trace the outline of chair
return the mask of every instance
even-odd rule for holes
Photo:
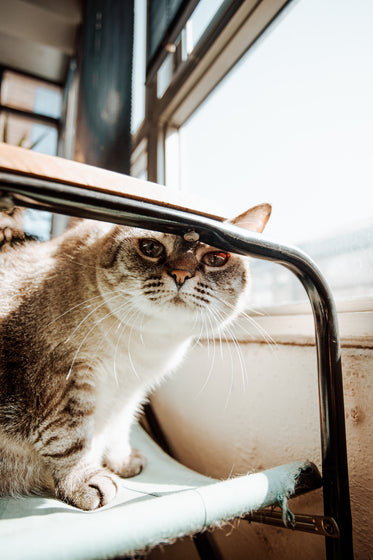
[[[295,248],[273,243],[258,235],[225,223],[200,205],[197,209],[177,192],[149,183],[111,172],[58,158],[38,154],[3,144],[0,148],[0,205],[13,204],[162,231],[186,236],[192,232],[202,241],[225,250],[279,263],[292,271],[304,286],[313,309],[316,337],[320,412],[324,516],[292,516],[287,507],[287,499],[295,493],[319,487],[320,479],[313,466],[303,462],[293,463],[255,474],[224,481],[215,481],[186,469],[161,452],[140,428],[135,429],[134,444],[149,455],[149,465],[139,477],[124,480],[119,494],[114,503],[96,512],[81,512],[55,500],[37,497],[0,499],[0,536],[3,550],[7,550],[8,558],[108,558],[120,555],[127,555],[176,537],[197,532],[227,520],[248,515],[251,520],[275,524],[280,522],[325,536],[327,560],[353,557],[351,516],[350,508],[340,347],[336,314],[333,299],[323,277],[307,255]],[[277,512],[261,508],[282,504],[283,512],[280,520]]]

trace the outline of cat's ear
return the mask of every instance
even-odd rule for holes
[[[254,207],[250,209],[236,217],[226,221],[229,223],[234,224],[245,229],[255,232],[262,233],[270,217],[272,208],[270,204],[266,203]]]

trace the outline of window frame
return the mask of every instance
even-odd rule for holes
[[[61,90],[61,113],[60,117],[53,117],[34,111],[17,107],[0,102],[0,113],[10,116],[14,116],[33,123],[47,126],[54,129],[57,135],[56,150],[56,155],[71,157],[74,143],[75,123],[76,110],[72,115],[67,114],[64,97],[64,89],[61,84],[56,83],[50,80],[11,68],[6,68],[0,67],[0,98],[3,85],[4,75],[8,73],[24,78],[39,82],[41,85],[52,86]],[[50,213],[51,219],[49,235],[52,237],[61,233],[66,229],[67,220],[65,216],[57,214]]]
[[[49,126],[57,131],[57,148],[59,143],[61,135],[61,123],[62,117],[59,118],[46,115],[33,111],[16,107],[0,102],[0,112],[12,116],[16,116],[33,122],[37,124],[45,125]],[[60,87],[56,84],[47,80],[33,76],[17,70],[9,69],[0,69],[0,95],[3,85],[4,74],[7,72],[23,78],[35,80],[47,86]],[[61,87],[61,89],[61,95],[63,92]]]
[[[195,47],[190,58],[174,73],[173,79],[161,98],[157,98],[157,71],[148,68],[148,75],[145,86],[145,119],[133,136],[133,160],[137,162],[136,173],[146,172],[148,180],[167,185],[172,184],[172,178],[177,176],[179,167],[178,157],[179,149],[177,137],[179,129],[197,109],[237,62],[261,37],[264,31],[276,20],[276,24],[281,24],[282,16],[297,3],[297,0],[245,0],[235,5],[235,10],[223,12],[208,28]],[[311,310],[307,303],[301,304],[296,303],[277,306],[263,309],[264,315],[253,315],[260,326],[267,331],[268,335],[283,343],[313,344],[314,336]],[[373,297],[349,299],[335,302],[341,323],[342,345],[360,344],[364,347],[373,347]],[[166,161],[166,145],[173,136],[172,161]],[[260,334],[252,337],[246,336],[245,341],[264,341]],[[142,155],[142,169],[138,166],[139,158],[135,156],[140,150]],[[168,55],[165,44],[163,58]],[[143,149],[146,144],[146,159]],[[162,58],[158,57],[158,67]]]
[[[148,67],[145,88],[145,119],[131,139],[133,153],[145,138],[147,142],[147,170],[148,180],[160,183],[166,183],[165,170],[165,145],[168,127],[179,129],[249,48],[280,13],[296,0],[240,0],[234,0],[217,13],[212,23],[200,39],[188,59],[176,72],[169,86],[160,100],[157,96],[157,72]],[[164,45],[163,57],[169,52],[169,45]],[[162,58],[158,58],[156,69],[158,69]]]

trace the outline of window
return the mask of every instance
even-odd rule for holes
[[[186,27],[188,39],[188,53],[191,53],[206,30],[212,19],[222,5],[225,0],[200,0],[196,8],[187,23]]]
[[[5,71],[2,77],[0,92],[0,139],[4,142],[51,155],[56,155],[58,142],[58,130],[62,107],[62,90],[58,86],[10,71]],[[51,214],[28,209],[23,213],[24,223],[24,229],[27,234],[35,236],[42,240],[48,239],[50,235],[51,221]]]
[[[207,31],[212,21],[217,20],[228,4],[227,0],[200,0],[187,20],[185,25],[172,43],[168,43],[165,48],[168,53],[165,58],[157,73],[157,97],[162,98],[170,85],[186,62],[193,59],[194,53],[199,41]]]
[[[372,186],[373,74],[369,71],[373,50],[373,37],[370,23],[373,17],[373,4],[360,0],[353,3],[347,1],[300,0],[291,3],[290,7],[263,35],[193,115],[177,130],[180,167],[178,173],[172,172],[172,183],[179,176],[181,189],[220,201],[224,214],[235,215],[251,205],[262,202],[271,202],[274,208],[267,232],[271,238],[301,246],[314,258],[327,278],[337,298],[348,298],[352,296],[373,296],[373,221]],[[304,291],[292,274],[275,265],[254,261],[255,302],[259,306],[298,300],[305,297]],[[175,154],[174,128],[169,151]],[[166,170],[168,156],[166,147]]]
[[[40,115],[57,119],[61,117],[61,101],[62,103],[61,89],[57,86],[42,81],[9,71],[5,71],[2,79],[1,88],[1,104],[10,108],[26,111]]]

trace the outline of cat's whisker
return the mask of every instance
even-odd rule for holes
[[[248,316],[246,318],[250,324],[252,324],[259,333],[264,340],[268,345],[272,352],[276,349],[278,349],[278,344],[261,325],[257,324],[259,323],[252,317]],[[249,336],[255,341],[255,337],[253,333],[251,333],[241,325],[240,324],[240,329],[242,330]]]
[[[122,327],[119,333],[114,353],[113,362],[113,367],[114,375],[117,386],[119,386],[118,376],[116,364],[118,350],[119,348],[121,338],[127,326],[120,321],[119,325],[123,326]]]
[[[88,374],[89,370],[91,369],[92,365],[94,362],[101,349],[105,343],[105,340],[106,339],[102,338],[99,345],[96,348],[95,352],[90,361],[88,365],[86,370],[86,374]],[[118,324],[116,327],[115,331],[119,331],[118,330],[122,325],[121,321],[119,320],[118,319]],[[110,334],[110,332],[114,327],[116,325],[112,325],[109,329],[105,334],[106,336]]]
[[[119,349],[120,343],[121,338],[125,330],[128,326],[128,323],[134,319],[140,314],[142,315],[142,321],[143,323],[144,314],[140,311],[136,307],[133,303],[126,306],[126,311],[125,315],[120,317],[120,324],[123,326],[118,337],[114,354],[113,365],[115,378],[117,383],[118,383],[117,369],[116,364],[116,360]],[[137,371],[134,365],[130,350],[130,343],[132,334],[136,321],[133,321],[133,324],[130,330],[128,340],[128,349],[127,347],[129,361],[132,369],[135,374],[135,376],[139,379]],[[124,306],[123,305],[122,307],[116,310],[117,314]],[[141,337],[142,339],[142,332]]]
[[[278,348],[278,344],[274,338],[270,335],[269,334],[267,330],[260,325],[258,323],[253,317],[250,317],[249,321],[251,322],[260,333],[268,344],[273,346],[274,348]]]
[[[95,300],[102,298],[101,294],[96,296],[88,299],[87,299],[75,305],[67,310],[63,313],[58,316],[50,322],[47,325],[47,327],[51,326],[54,323],[69,313],[78,308]],[[116,290],[112,292],[108,292],[109,294],[114,293],[115,293],[119,290]]]
[[[124,317],[120,319],[120,324],[123,326],[119,334],[115,348],[113,362],[114,374],[116,381],[117,385],[119,385],[117,370],[116,364],[117,356],[119,350],[120,342],[122,336],[127,326],[124,321],[128,319],[136,318],[142,311],[136,310],[135,306],[132,306],[127,312],[127,313]],[[130,337],[132,332],[134,327],[132,327],[130,333]],[[131,368],[132,366],[132,359],[130,356]],[[132,311],[135,309],[135,312]],[[143,321],[143,316],[142,319]]]
[[[210,357],[210,337],[209,335],[207,322],[206,315],[204,315],[204,324],[205,336],[205,340],[207,344],[207,355],[209,359]]]
[[[243,389],[245,392],[246,388],[247,372],[245,360],[244,360],[240,344],[232,329],[230,325],[225,324],[223,328],[225,332],[229,334],[231,343],[233,344],[237,353],[238,358],[240,366]],[[217,316],[221,323],[225,322],[227,318],[221,311],[215,310]],[[227,343],[229,346],[229,342],[226,336]]]
[[[191,332],[194,332],[194,330],[198,322],[199,320],[200,322],[201,313],[201,309],[197,308],[198,313],[196,313],[193,324],[191,328]]]
[[[135,366],[134,362],[132,358],[130,344],[131,346],[131,340],[134,327],[134,324],[129,332],[127,349],[128,351],[128,356],[131,367],[132,370],[138,380],[140,380],[140,377]],[[141,312],[139,310],[136,315],[137,315]]]
[[[216,354],[216,338],[215,329],[212,322],[212,318],[216,318],[221,320],[221,314],[217,310],[207,307],[203,310],[206,312],[206,316],[210,324],[211,330],[211,334],[205,321],[205,338],[208,348],[208,358],[209,356],[209,346],[211,339],[213,343],[213,355],[209,369],[208,374],[203,385],[199,391],[197,397],[204,391],[211,377],[212,372],[215,364]],[[220,329],[218,333],[220,345],[220,354],[223,359],[223,346]],[[232,378],[231,383],[231,387],[233,383],[233,359],[232,362],[231,376]]]
[[[259,325],[257,321],[250,315],[242,311],[241,311],[240,315],[249,321],[256,329],[267,343],[276,347],[278,346],[277,343],[261,325]],[[222,298],[215,296],[216,299],[225,305],[229,308],[233,310],[235,309],[234,306]],[[240,327],[253,339],[253,334],[246,330],[240,325]]]
[[[222,361],[224,358],[223,346],[222,339],[222,334],[220,328],[218,331],[220,346],[220,354]]]
[[[120,297],[123,298],[123,295],[128,295],[127,292],[121,289],[122,290],[117,290],[109,292],[105,292],[104,295],[107,295],[108,293],[112,294],[114,293],[115,295],[109,298],[105,298],[103,302],[92,310],[92,311],[85,316],[75,328],[70,335],[65,341],[65,343],[69,342],[72,338],[75,333],[88,318],[92,315],[97,312],[97,310],[106,305],[110,302]],[[102,296],[97,296],[101,297],[102,300]]]
[[[198,398],[208,385],[215,363],[216,348],[215,337],[212,337],[213,345],[213,354],[211,362],[207,376],[203,385],[197,394],[197,398]],[[207,312],[206,317],[209,321],[212,329],[213,330],[212,322],[211,319],[210,315],[211,311],[209,308],[205,308]],[[208,341],[210,337],[209,336],[208,332],[206,332],[207,340]]]
[[[224,359],[223,347],[222,338],[222,329],[220,328],[218,328],[216,332],[216,334],[219,338],[220,348],[220,353],[221,359]],[[217,317],[220,318],[220,322],[221,324],[222,320],[223,314],[218,312],[215,308],[214,311],[214,312]],[[226,319],[224,318],[223,318],[224,321]]]
[[[251,314],[262,317],[262,316],[266,316],[266,313],[262,311],[257,310],[257,309],[246,306],[246,310]],[[241,310],[238,315],[240,318],[240,316],[244,316],[244,318],[247,314],[245,311]]]
[[[226,334],[224,330],[223,329],[222,334],[224,337],[226,346],[228,351],[228,356],[229,354],[231,368],[230,369],[230,383],[226,399],[225,401],[224,410],[226,410],[228,406],[232,393],[233,389],[234,377],[234,363],[232,351]]]
[[[199,320],[201,324],[200,331],[198,336],[195,340],[195,341],[191,347],[191,349],[200,344],[201,341],[204,328],[203,317],[202,311],[201,309],[197,309],[197,310],[199,314],[199,318],[198,315],[196,316]]]
[[[241,371],[241,377],[242,381],[243,391],[244,393],[246,390],[246,385],[247,373],[245,360],[244,360],[241,348],[239,343],[231,328],[230,327],[226,325],[225,328],[231,339],[236,350],[239,363]]]
[[[119,296],[119,294],[112,297],[107,300],[105,300],[97,306],[83,318],[70,334],[68,338],[65,341],[65,343],[68,343],[83,324],[84,323],[95,313],[101,308],[105,306],[106,306],[107,302],[111,301],[116,298],[121,296]]]
[[[143,330],[143,324],[145,316],[145,315],[143,312],[142,315],[139,329],[140,331],[140,338],[142,345],[144,345]]]
[[[111,311],[95,322],[91,328],[88,331],[81,342],[75,354],[68,372],[67,377],[66,375],[66,380],[68,380],[71,374],[74,365],[81,349],[91,333],[96,329],[98,325],[108,318],[112,317],[116,313],[113,311]],[[127,304],[125,302],[122,306],[122,307]]]

